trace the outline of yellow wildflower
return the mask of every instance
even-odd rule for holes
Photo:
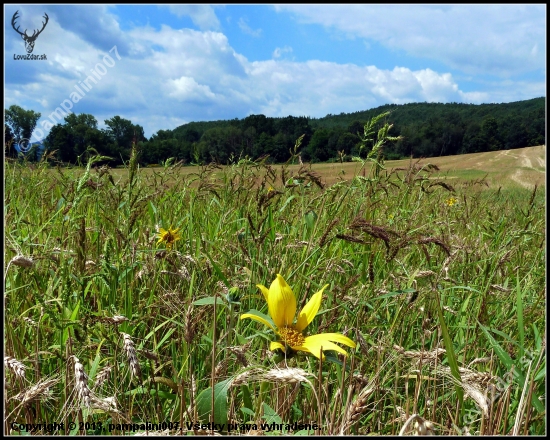
[[[451,198],[447,199],[445,203],[448,205],[446,206],[452,206],[457,203],[458,200],[454,197],[449,197]]]
[[[268,305],[269,317],[255,310],[240,316],[241,319],[250,318],[270,327],[278,336],[280,340],[271,342],[270,350],[282,349],[285,353],[288,346],[293,350],[308,352],[319,358],[325,358],[321,351],[332,350],[347,355],[346,351],[333,342],[338,342],[355,349],[356,344],[350,338],[338,333],[325,333],[308,336],[304,336],[302,332],[312,321],[319,309],[323,292],[327,285],[313,295],[298,315],[297,322],[293,323],[296,312],[296,298],[292,290],[281,275],[277,274],[277,278],[272,283],[269,289],[262,285],[256,285],[261,290]]]
[[[181,235],[178,233],[179,229],[173,229],[171,225],[168,230],[162,229],[164,228],[159,228],[159,232],[158,235],[159,239],[157,243],[165,242],[168,249],[170,249],[175,242],[176,241],[181,239]]]

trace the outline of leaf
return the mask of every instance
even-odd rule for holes
[[[199,419],[203,422],[208,423],[212,421],[217,424],[221,424],[226,429],[228,421],[228,407],[227,400],[228,390],[233,379],[234,378],[230,378],[214,385],[214,411],[213,418],[211,421],[212,403],[212,387],[202,391],[197,397],[197,411]]]
[[[211,297],[207,297],[199,299],[193,302],[192,304],[195,305],[199,306],[204,305],[212,305],[215,303],[218,305],[225,305],[224,301],[221,298],[217,297],[209,296]]]
[[[231,286],[229,282],[219,267],[214,260],[210,257],[209,253],[204,250],[204,252],[212,265],[214,270],[219,277],[223,281],[225,285],[228,289],[232,287]]]
[[[522,290],[520,286],[520,280],[519,273],[517,277],[516,296],[516,300],[517,322],[519,337],[519,349],[520,347],[519,355],[520,359],[524,355],[525,339],[524,328],[523,311]]]
[[[295,195],[291,195],[284,203],[280,209],[279,208],[279,213],[282,213],[285,209],[289,203],[291,201],[296,197]]]
[[[155,224],[156,222],[157,214],[157,210],[156,208],[151,201],[149,201],[148,206],[148,210],[150,218],[152,224]]]
[[[478,320],[478,324],[482,330],[498,357],[508,370],[512,370],[513,369],[515,377],[521,389],[523,389],[525,382],[525,378],[522,372],[520,365],[516,365],[506,351],[493,337],[489,332],[489,328],[484,327]],[[543,413],[545,410],[544,404],[539,399],[541,393],[533,392],[531,401],[532,405],[536,408],[539,413]]]
[[[312,229],[316,221],[318,216],[317,215],[314,211],[310,210],[305,215],[306,228],[307,226],[308,230],[311,230]]]
[[[276,411],[263,401],[262,405],[264,414],[262,418],[264,418],[267,424],[273,424],[271,423],[280,424],[278,425],[283,424],[283,422],[281,418],[276,412]]]
[[[163,343],[167,340],[176,329],[174,328],[172,328],[168,330],[161,340],[157,345],[157,350],[161,347]]]
[[[255,412],[252,410],[246,407],[241,407],[240,410],[243,414],[249,415],[253,417],[254,415],[255,417]]]
[[[436,305],[442,334],[446,351],[446,355],[452,375],[456,380],[455,388],[459,402],[459,406],[461,413],[461,417],[463,416],[464,406],[463,407],[464,392],[462,385],[462,380],[459,372],[459,368],[453,343],[448,331],[444,318],[441,302],[439,293],[437,296]]]

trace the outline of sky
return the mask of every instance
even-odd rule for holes
[[[32,5],[4,4],[4,109],[14,105],[42,113],[32,140],[40,140],[70,112],[92,114],[103,129],[105,120],[117,115],[143,127],[146,136],[193,121],[240,119],[252,114],[263,114],[269,117],[308,116],[313,118],[365,110],[390,103],[401,104],[413,102],[504,103],[546,96],[546,5],[342,5]],[[21,59],[27,52],[21,33],[31,35],[43,27],[47,15],[47,24],[35,39],[32,55],[46,55],[46,59]]]

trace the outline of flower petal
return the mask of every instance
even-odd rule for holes
[[[295,324],[295,329],[300,332],[304,330],[312,321],[316,315],[320,307],[323,292],[326,287],[328,287],[327,283],[320,291],[313,295],[306,305],[303,308],[298,316],[296,326]]]
[[[296,311],[296,299],[292,290],[281,275],[277,273],[277,278],[272,283],[269,290],[268,301],[268,307],[269,313],[275,324],[279,328],[292,325]]]
[[[315,335],[307,337],[301,347],[292,347],[293,350],[307,351],[314,355],[315,357],[324,359],[325,357],[321,352],[322,349],[324,351],[329,350],[333,350],[343,354],[345,356],[347,356],[347,352],[343,348],[324,338],[325,335],[331,333],[324,333],[326,334]]]
[[[249,318],[261,323],[269,327],[275,332],[276,332],[276,330],[270,322],[264,318],[255,314],[250,313],[246,313],[240,316],[241,321],[243,319]]]
[[[286,349],[285,345],[280,342],[276,341],[272,341],[270,344],[270,351],[275,351],[276,349],[280,349],[284,352],[286,353]]]
[[[342,334],[338,333],[321,333],[323,334],[319,334],[310,336],[312,338],[321,338],[329,341],[341,343],[348,346],[352,348],[356,348],[356,343],[349,338]]]
[[[262,293],[266,301],[266,303],[268,303],[269,291],[265,286],[258,284],[259,285],[255,285],[262,291]]]

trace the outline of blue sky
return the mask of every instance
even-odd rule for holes
[[[517,101],[546,95],[546,5],[118,5],[15,5],[5,5],[4,108],[14,104],[42,113],[34,138],[39,140],[69,112],[93,114],[104,128],[104,120],[117,115],[143,126],[147,137],[162,129],[172,129],[191,121],[243,118],[251,114],[279,117],[288,115],[316,117],[364,110],[389,103],[428,102],[496,103]],[[46,13],[50,19],[35,43],[33,55],[46,54],[48,60],[22,60],[13,58],[26,53],[24,41],[10,24],[15,11],[19,11],[16,27],[30,35],[41,27]]]

